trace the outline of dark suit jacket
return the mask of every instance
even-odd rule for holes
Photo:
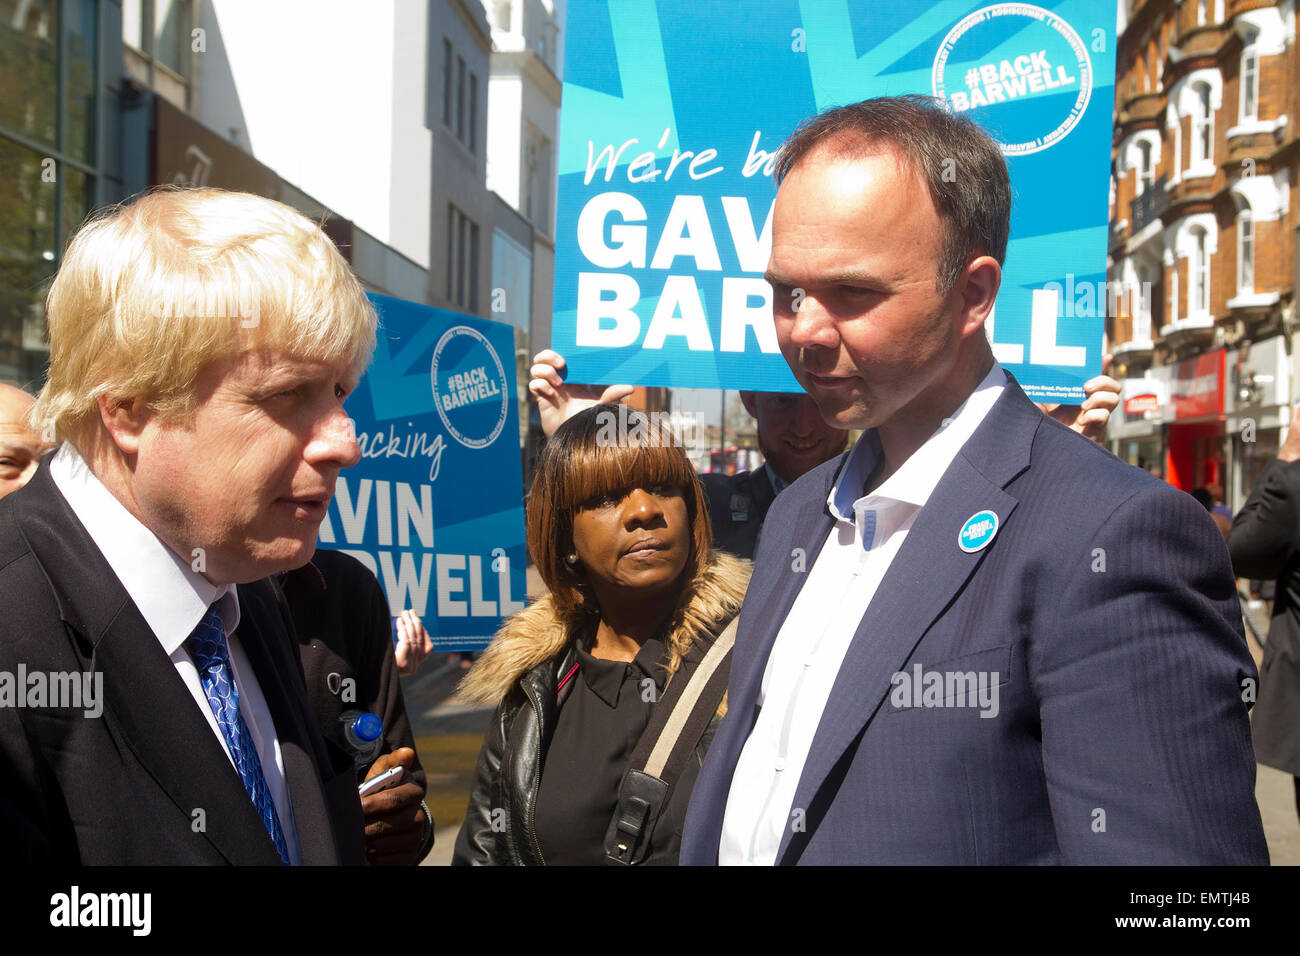
[[[891,564],[846,653],[803,767],[777,862],[784,864],[1267,863],[1267,852],[1254,793],[1254,760],[1241,682],[1255,673],[1244,639],[1226,547],[1209,517],[1194,499],[1114,457],[1040,413],[1013,380],[941,479]],[[734,768],[757,713],[758,694],[770,650],[804,578],[791,552],[803,548],[810,569],[833,523],[825,502],[845,457],[811,471],[779,495],[768,516],[740,622],[729,688],[729,710],[696,783],[683,840],[682,863],[714,864]],[[898,707],[891,698],[891,676],[920,664],[924,671],[998,673],[998,716],[984,719],[975,707]],[[1001,522],[992,543],[971,554],[958,548],[958,533],[969,517],[989,508]]]
[[[342,749],[347,750],[340,718],[345,711],[357,709],[373,712],[384,722],[382,754],[404,747],[416,748],[405,705],[392,642],[392,620],[387,599],[376,577],[358,560],[342,552],[319,548],[310,563],[285,575],[281,582],[294,621],[309,700],[320,731]],[[417,757],[409,776],[425,790],[427,777]],[[350,680],[355,693],[347,694],[343,684]]]
[[[1275,459],[1264,468],[1249,499],[1235,520],[1227,540],[1235,572],[1242,577],[1276,580],[1274,606],[1261,668],[1258,702],[1253,714],[1254,744],[1259,762],[1300,777],[1300,462],[1285,462]]]
[[[769,474],[769,467],[766,463],[757,469],[731,476],[713,473],[699,476],[705,491],[715,547],[740,557],[753,559],[761,527],[776,495]]]
[[[0,707],[0,845],[11,862],[109,864],[280,864],[280,859],[238,775],[150,628],[53,482],[46,459],[28,486],[0,501],[0,671],[103,673],[103,714],[87,718],[82,709]],[[351,763],[341,751],[331,755],[315,728],[305,694],[286,606],[276,587],[266,580],[238,587],[241,617],[237,631],[272,715],[282,752],[302,860],[306,864],[360,863],[364,860],[363,826]]]

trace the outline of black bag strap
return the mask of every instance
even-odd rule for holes
[[[739,615],[735,615],[684,680],[670,680],[634,750],[620,786],[619,799],[605,838],[606,863],[617,865],[636,865],[646,858],[652,833],[662,808],[666,806],[689,760],[717,710],[726,691],[730,672],[731,656]]]

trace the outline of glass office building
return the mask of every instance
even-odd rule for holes
[[[116,93],[103,89],[104,19],[114,19],[120,60],[120,5],[89,0],[0,0],[0,379],[33,390],[41,385],[48,358],[42,303],[69,236],[97,203],[119,199],[120,177],[105,168],[108,142],[116,136],[104,121]]]

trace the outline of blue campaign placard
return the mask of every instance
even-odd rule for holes
[[[824,109],[876,96],[926,93],[981,124],[1000,145],[1008,162],[1013,193],[1011,233],[998,302],[987,326],[997,359],[1040,401],[1081,401],[1083,382],[1100,372],[1107,291],[1105,282],[1116,24],[1114,0],[1046,0],[1041,4],[931,0],[569,0],[561,123],[552,347],[566,357],[571,382],[786,391],[800,390],[778,350],[765,271],[771,244],[772,156],[798,123]]]
[[[379,314],[380,325],[375,358],[346,404],[363,455],[359,464],[342,472],[319,535],[319,547],[343,550],[365,563],[379,578],[394,617],[410,607],[421,617],[439,651],[483,649],[505,617],[524,607],[525,579],[524,514],[512,326],[368,292]]]

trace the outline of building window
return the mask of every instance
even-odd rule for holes
[[[1172,180],[1176,182],[1180,179],[1182,170],[1181,139],[1181,121],[1176,118],[1173,128],[1173,147],[1171,159],[1172,173]]]
[[[479,226],[475,223],[469,222],[469,242],[470,246],[469,265],[469,282],[467,302],[468,311],[474,314],[479,312],[478,288],[479,284]]]
[[[1205,229],[1197,227],[1191,231],[1194,244],[1192,257],[1189,262],[1189,314],[1204,314],[1209,312],[1209,291],[1210,269],[1209,255],[1207,249],[1207,235]]]
[[[540,131],[528,123],[526,127],[526,143],[524,167],[524,216],[543,232],[549,235],[551,231],[550,217],[551,141]]]
[[[479,260],[479,227],[459,209],[449,203],[447,224],[446,273],[447,299],[457,308],[476,314],[478,310]]]
[[[1247,293],[1254,292],[1254,240],[1253,217],[1249,209],[1240,212],[1237,221],[1238,258],[1238,291]]]
[[[446,298],[450,301],[454,301],[454,294],[453,287],[455,272],[455,258],[453,254],[455,237],[456,219],[457,212],[454,207],[449,205],[448,210],[446,240]]]
[[[182,77],[188,77],[191,72],[189,68],[191,39],[191,23],[192,7],[188,0],[154,0],[154,17],[156,36],[155,54],[157,61]]]
[[[1241,92],[1240,121],[1255,120],[1257,116],[1258,104],[1258,54],[1253,48],[1248,48],[1243,54],[1241,60],[1240,78]]]
[[[1154,172],[1152,158],[1152,146],[1150,142],[1144,140],[1139,143],[1139,165],[1137,183],[1137,194],[1140,196],[1150,189],[1154,180]]]
[[[452,44],[444,38],[443,103],[443,123],[455,136],[464,145],[473,153],[477,151],[477,129],[478,85],[477,76],[469,70],[463,57],[453,55]]]
[[[1178,321],[1179,277],[1176,258],[1173,264],[1169,271],[1170,273],[1170,286],[1169,307],[1168,311],[1170,324]]]
[[[1197,26],[1206,24],[1208,16],[1208,0],[1198,0],[1197,5]]]
[[[466,96],[465,86],[466,68],[464,58],[457,56],[456,104],[456,137],[463,142],[465,141],[465,118]]]
[[[99,109],[98,62],[98,6],[91,0],[25,0],[0,3],[0,173],[4,191],[0,203],[0,380],[36,389],[46,374],[49,353],[43,302],[68,240],[95,205],[100,191],[108,194],[97,169],[100,133],[94,120]]]
[[[467,144],[471,153],[476,152],[477,104],[477,77],[471,73],[469,77],[469,110],[467,135],[468,134]]]
[[[1197,100],[1195,114],[1193,118],[1193,162],[1203,163],[1212,161],[1213,121],[1213,112],[1211,102],[1211,91],[1208,83],[1197,83],[1193,90]]]
[[[450,127],[452,122],[453,82],[452,46],[450,40],[444,39],[443,101],[443,124]]]
[[[1134,317],[1133,332],[1133,340],[1137,342],[1151,342],[1151,271],[1145,266],[1139,266],[1137,272],[1139,283],[1136,299],[1132,304],[1132,313]]]

